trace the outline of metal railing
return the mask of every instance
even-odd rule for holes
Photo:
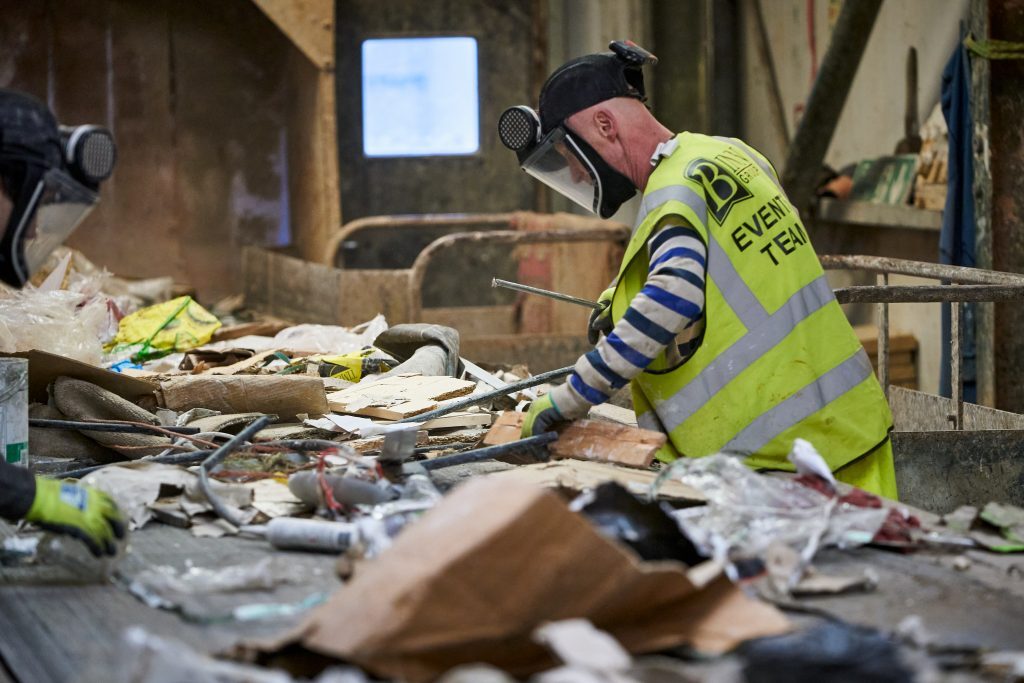
[[[951,387],[955,413],[949,416],[955,430],[963,430],[964,401],[963,397],[961,360],[962,328],[961,305],[966,302],[987,302],[1024,301],[1024,276],[1012,273],[883,257],[856,255],[824,255],[819,258],[825,270],[862,270],[879,274],[882,284],[874,286],[854,286],[835,289],[835,296],[840,303],[874,303],[878,305],[878,363],[879,379],[887,398],[889,393],[889,303],[951,303]],[[903,275],[940,280],[945,284],[938,285],[889,285],[889,275]]]

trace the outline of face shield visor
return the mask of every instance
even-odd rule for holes
[[[521,163],[521,167],[526,173],[588,210],[597,213],[601,204],[601,182],[593,163],[588,159],[572,136],[560,127],[549,133]]]
[[[499,119],[499,135],[504,145],[516,152],[522,169],[531,176],[586,209],[604,218],[610,218],[623,203],[635,194],[636,190],[628,179],[613,169],[580,137],[574,134],[563,125],[556,126],[547,134],[541,137],[539,116],[530,107],[517,106],[506,110]]]
[[[42,266],[51,252],[63,243],[90,211],[98,200],[98,195],[58,169],[51,169],[44,172],[29,194],[24,205],[15,207],[8,226],[9,239],[5,238],[3,247],[6,252],[3,259],[9,267],[4,279],[12,278],[19,283],[24,283]]]

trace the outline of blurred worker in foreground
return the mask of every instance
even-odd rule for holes
[[[840,480],[894,499],[897,495],[890,439],[891,413],[867,355],[833,295],[805,229],[768,160],[741,140],[688,133],[673,134],[646,109],[642,67],[658,60],[632,43],[614,42],[609,53],[589,55],[568,62],[551,75],[541,90],[539,114],[524,105],[506,110],[499,119],[499,133],[527,173],[606,219],[641,188],[643,195],[640,211],[616,281],[599,299],[606,307],[592,316],[590,330],[595,349],[580,358],[567,382],[533,403],[524,422],[523,437],[550,430],[557,422],[578,419],[630,382],[639,426],[665,433],[669,439],[658,458],[698,457],[720,452],[748,455],[751,467],[793,470],[786,458],[797,436],[815,445]]]
[[[55,247],[61,244],[98,200],[98,183],[110,175],[114,160],[114,146],[109,132],[91,125],[61,130],[51,112],[37,100],[21,93],[0,89],[0,229],[0,280],[16,287],[22,287]],[[116,553],[116,540],[125,536],[125,522],[114,501],[106,494],[90,487],[34,476],[27,468],[9,464],[0,458],[0,516],[12,520],[24,518],[44,528],[81,539],[95,555]]]

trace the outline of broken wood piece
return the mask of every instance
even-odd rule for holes
[[[373,382],[362,382],[346,389],[328,395],[329,407],[331,411],[395,420],[399,420],[434,410],[440,401],[471,394],[476,386],[474,382],[443,376],[398,375]]]
[[[664,434],[616,423],[590,420],[578,420],[558,428],[560,438],[548,447],[554,457],[610,462],[638,468],[649,468],[658,449],[665,444],[667,439]],[[525,415],[521,413],[507,411],[500,416],[482,442],[486,445],[498,445],[518,440]]]
[[[613,423],[588,420],[578,420],[558,429],[560,436],[549,448],[553,456],[614,463],[644,469],[649,468],[653,461],[656,453],[667,441],[667,437],[661,433]]]
[[[524,414],[513,411],[507,411],[499,415],[482,441],[483,445],[488,446],[499,445],[520,439],[521,428]]]

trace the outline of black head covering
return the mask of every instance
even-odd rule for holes
[[[541,89],[539,105],[542,133],[546,134],[576,113],[601,102],[618,97],[630,97],[642,101],[646,100],[641,64],[628,62],[615,52],[587,55],[571,60],[552,73]]]

